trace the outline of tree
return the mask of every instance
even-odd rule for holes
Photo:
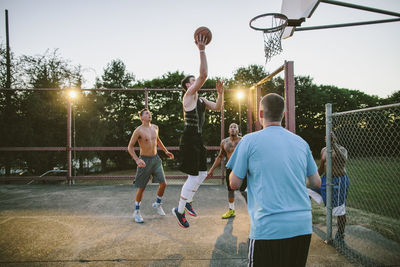
[[[21,95],[16,93],[15,91],[6,90],[0,92],[0,146],[14,146],[18,144],[18,140],[20,137],[20,116],[18,111],[21,104]],[[21,74],[21,65],[19,60],[15,57],[14,53],[10,51],[11,88],[15,88],[20,87],[22,83]],[[4,45],[0,43],[0,88],[5,88],[8,86],[7,81],[7,70],[6,49]],[[7,152],[0,155],[0,168],[4,166],[6,175],[10,175],[11,165],[14,158],[18,157],[18,153]]]
[[[96,92],[97,98],[104,98],[101,100],[104,105],[102,111],[102,119],[105,125],[104,131],[106,131],[103,146],[127,146],[130,137],[129,134],[132,130],[129,126],[134,114],[139,110],[144,107],[143,97],[138,92],[116,91],[110,91],[108,92]],[[108,63],[100,79],[97,79],[96,86],[98,88],[130,88],[134,86],[135,76],[131,73],[127,72],[125,64],[120,60],[116,59]],[[129,163],[129,158],[124,153],[118,152],[99,152],[103,170],[107,170],[107,160],[109,159],[113,161],[118,168],[126,168]]]
[[[21,139],[18,139],[19,146],[59,146],[66,145],[66,117],[67,101],[63,91],[23,91],[21,94],[23,99],[19,111],[22,117],[22,121],[23,127],[18,129],[22,134]],[[83,79],[80,66],[74,66],[70,65],[69,61],[62,58],[58,55],[58,50],[51,51],[53,52],[46,51],[43,55],[31,56],[22,56],[21,59],[25,88],[58,88],[63,89],[73,87],[80,88]],[[65,153],[47,152],[41,152],[41,156],[37,158],[37,154],[27,153],[24,154],[29,169],[36,174],[40,174],[59,165],[66,166]]]

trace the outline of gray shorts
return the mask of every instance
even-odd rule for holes
[[[143,160],[145,162],[146,166],[145,168],[137,168],[136,176],[134,182],[136,187],[141,188],[147,187],[146,186],[149,181],[151,175],[153,178],[153,182],[161,183],[165,182],[165,177],[162,165],[162,162],[158,155],[154,155],[156,156],[140,156],[139,158]]]

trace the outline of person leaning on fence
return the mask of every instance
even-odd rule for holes
[[[212,176],[215,169],[220,165],[222,160],[226,157],[228,161],[229,160],[234,150],[242,138],[238,135],[239,131],[237,123],[231,123],[229,127],[229,136],[221,141],[220,145],[220,149],[219,153],[214,162],[212,166],[209,170],[206,179],[208,179]],[[229,176],[232,170],[226,167],[226,181],[228,192],[228,196],[229,210],[222,215],[222,219],[226,219],[231,218],[236,216],[235,211],[235,207],[234,203],[235,197],[235,190],[232,189],[229,184]],[[245,178],[239,190],[242,195],[247,203],[247,192],[245,191],[247,187],[247,179]]]
[[[306,187],[319,188],[321,183],[317,168],[308,144],[300,137],[283,128],[281,124],[284,113],[284,99],[277,94],[271,93],[263,97],[260,103],[260,120],[263,126],[263,130],[248,134],[242,138],[226,166],[232,169],[230,176],[230,185],[232,189],[239,189],[243,179],[247,174],[248,204],[248,210],[250,217],[250,232],[248,246],[248,266],[305,266],[312,234],[312,223],[311,204]]]
[[[151,176],[153,177],[153,182],[158,182],[159,184],[155,203],[153,203],[153,207],[156,208],[157,212],[160,216],[166,216],[161,206],[162,197],[164,193],[166,186],[165,176],[162,165],[162,162],[157,153],[157,146],[159,146],[170,159],[174,159],[174,155],[168,151],[158,136],[158,126],[151,124],[151,114],[148,109],[144,109],[139,113],[142,124],[138,127],[137,127],[133,133],[128,146],[128,151],[137,164],[137,168],[136,177],[134,182],[136,187],[138,188],[136,196],[134,218],[137,223],[143,223],[143,218],[140,212],[140,206],[144,190]],[[139,143],[140,151],[140,156],[138,157],[133,149],[137,141]]]
[[[183,98],[184,124],[184,130],[180,140],[180,171],[189,175],[182,188],[178,205],[178,207],[172,209],[172,213],[177,219],[178,225],[184,228],[188,228],[189,224],[185,216],[185,210],[192,216],[197,216],[192,206],[193,197],[196,192],[206,177],[207,173],[206,158],[206,149],[204,146],[202,136],[202,129],[204,122],[206,109],[213,110],[221,110],[224,90],[223,82],[217,81],[216,87],[218,95],[216,103],[198,95],[198,92],[205,82],[207,78],[208,72],[207,61],[205,51],[207,40],[205,36],[197,35],[196,44],[199,50],[200,56],[200,73],[197,79],[191,75],[185,77],[182,81],[182,87],[185,92]]]
[[[332,156],[332,181],[333,185],[332,192],[332,215],[337,217],[337,221],[338,229],[334,241],[340,244],[344,244],[344,235],[346,220],[346,202],[349,185],[349,178],[345,168],[345,164],[348,158],[348,153],[345,147],[342,146],[337,143],[337,139],[333,132],[331,134]],[[310,196],[314,198],[318,202],[321,197],[326,206],[326,175],[327,153],[327,149],[325,146],[321,151],[321,156],[320,165],[318,171],[320,175],[324,174],[321,178],[322,184],[320,189],[313,189],[313,191],[309,191]],[[315,196],[314,192],[320,194]]]

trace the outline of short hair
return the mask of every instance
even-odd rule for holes
[[[185,91],[189,88],[186,87],[186,83],[189,83],[190,79],[190,78],[194,77],[193,78],[195,77],[192,75],[188,75],[181,81],[181,85],[182,87]]]
[[[285,107],[284,98],[281,96],[275,93],[269,93],[262,98],[261,103],[263,110],[263,114],[265,119],[269,121],[281,121],[283,117]]]
[[[139,116],[142,117],[143,113],[143,112],[148,111],[149,111],[148,108],[145,108],[140,111],[139,112]]]

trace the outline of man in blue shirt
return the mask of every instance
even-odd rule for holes
[[[319,188],[322,183],[308,144],[300,137],[288,131],[280,125],[284,114],[284,99],[276,94],[268,94],[261,99],[260,106],[260,120],[265,129],[244,136],[226,166],[232,170],[230,177],[230,185],[233,190],[239,188],[243,178],[247,176],[248,196],[248,209],[251,223],[249,239],[249,251],[248,256],[249,266],[305,266],[312,233],[312,221],[311,206],[306,187]]]

